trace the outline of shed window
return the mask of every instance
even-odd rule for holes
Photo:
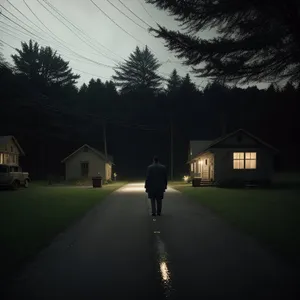
[[[190,168],[191,166],[191,172],[195,171],[194,170],[194,166],[192,162]]]
[[[257,156],[256,152],[234,152],[233,155],[233,169],[256,169],[256,162]]]

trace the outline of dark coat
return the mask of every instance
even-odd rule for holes
[[[145,189],[149,196],[149,198],[153,198],[153,196],[160,195],[160,198],[164,193],[167,188],[167,183],[168,183],[166,167],[165,166],[158,163],[154,163],[148,167],[147,170],[147,175],[145,183]]]

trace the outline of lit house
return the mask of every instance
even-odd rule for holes
[[[107,157],[107,162],[104,154],[96,149],[86,144],[85,144],[61,161],[65,164],[65,176],[66,180],[75,179],[87,178],[91,178],[95,176],[101,176],[105,180],[110,180],[112,176],[112,172],[113,158],[110,156]]]
[[[0,164],[15,165],[19,165],[19,156],[21,155],[25,155],[23,150],[22,149],[14,136],[9,135],[7,136],[0,136]]]
[[[241,182],[270,182],[274,171],[273,164],[275,155],[278,150],[243,129],[239,130],[213,141],[190,141],[190,148],[189,158],[190,170],[190,174],[192,178],[200,178],[204,181],[211,181],[221,185],[221,184],[234,181]]]

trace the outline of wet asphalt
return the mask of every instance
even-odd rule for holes
[[[143,184],[129,184],[112,194],[92,210],[81,220],[59,236],[31,262],[26,265],[23,270],[16,275],[6,291],[5,299],[106,299],[255,299],[300,299],[298,285],[298,271],[267,251],[252,238],[241,233],[227,224],[195,201],[187,199],[177,191],[169,188],[163,203],[163,216],[153,218],[150,213],[150,205],[143,188]]]

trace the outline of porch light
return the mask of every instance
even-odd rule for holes
[[[186,184],[189,180],[189,176],[184,176],[183,179],[185,183],[186,181]]]

